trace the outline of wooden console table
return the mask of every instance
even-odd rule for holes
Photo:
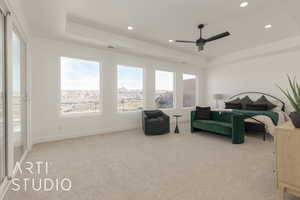
[[[276,128],[275,134],[276,154],[276,172],[277,178],[278,196],[278,200],[283,200],[286,192],[294,195],[300,197],[300,129],[296,129],[290,121]]]

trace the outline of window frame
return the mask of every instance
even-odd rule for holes
[[[154,97],[153,102],[154,106],[156,109],[165,110],[173,110],[177,108],[177,96],[176,98],[177,92],[177,86],[176,84],[177,74],[176,72],[162,69],[155,69],[154,72]],[[157,71],[161,72],[165,72],[172,73],[173,75],[173,106],[170,108],[158,108],[155,102],[156,96],[156,82],[157,78],[156,73]]]
[[[103,98],[104,100],[103,93],[103,66],[101,61],[97,59],[94,59],[89,57],[85,57],[70,55],[61,55],[58,57],[59,67],[58,73],[59,75],[59,83],[58,88],[59,86],[58,105],[58,116],[61,118],[87,117],[100,116],[103,114]],[[74,113],[67,114],[63,114],[61,111],[61,105],[62,89],[62,85],[61,81],[62,75],[62,65],[61,60],[63,57],[65,58],[81,60],[92,62],[94,62],[98,64],[99,70],[98,79],[99,77],[99,100],[98,98],[99,106],[99,111],[95,112]]]
[[[127,64],[117,64],[116,67],[116,94],[115,98],[116,102],[115,109],[116,107],[116,112],[119,114],[133,113],[137,113],[145,109],[146,105],[146,86],[145,88],[146,83],[145,78],[146,72],[145,68],[140,66]],[[119,92],[118,83],[119,79],[118,72],[118,67],[120,66],[124,67],[135,68],[142,69],[143,73],[142,74],[143,81],[142,79],[143,85],[142,91],[143,93],[143,102],[142,106],[143,108],[142,110],[138,110],[122,111],[121,112],[118,108],[118,105]]]
[[[182,88],[182,103],[181,108],[184,109],[193,109],[196,105],[197,107],[199,97],[198,96],[198,76],[197,74],[189,73],[185,73],[185,72],[181,74]],[[183,98],[184,98],[184,94],[183,89],[184,91],[184,86],[183,81],[184,83],[183,76],[183,75],[187,74],[185,75],[191,75],[195,76],[195,105],[193,106],[188,107],[184,107],[184,103]]]

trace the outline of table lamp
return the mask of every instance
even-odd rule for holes
[[[219,93],[215,94],[214,93],[213,97],[216,102],[216,108],[219,108],[219,100],[223,100],[224,99],[224,95]]]

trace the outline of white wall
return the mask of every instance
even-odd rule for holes
[[[200,66],[196,67],[171,63],[167,63],[160,61],[115,53],[103,50],[87,47],[77,44],[57,41],[40,38],[36,38],[31,41],[32,88],[32,133],[31,137],[34,143],[94,134],[133,129],[141,127],[141,112],[125,113],[117,113],[116,107],[117,101],[117,92],[116,65],[119,64],[143,67],[146,73],[146,82],[145,86],[146,98],[146,108],[154,108],[153,98],[154,100],[155,80],[154,73],[156,69],[171,71],[176,72],[177,101],[179,108],[182,103],[181,95],[182,91],[181,76],[182,73],[192,73],[198,76],[198,81],[199,102],[203,102],[204,97],[200,94],[204,91],[203,74]],[[60,68],[60,56],[72,57],[77,58],[95,60],[101,63],[103,79],[102,81],[104,100],[103,107],[103,111],[101,115],[74,117],[63,117],[59,116],[59,111],[60,87],[59,82],[60,78],[59,74]],[[182,120],[187,120],[189,116],[189,110],[178,108],[177,109],[165,111],[170,114],[175,113],[185,114]]]
[[[275,84],[279,84],[283,88],[288,88],[287,75],[296,76],[300,80],[300,48],[295,48],[291,49],[287,49],[271,53],[258,54],[254,55],[254,52],[258,53],[259,49],[250,53],[250,51],[240,53],[230,57],[230,61],[218,62],[214,63],[214,66],[206,71],[207,85],[206,89],[207,97],[207,104],[215,105],[212,95],[216,93],[221,93],[229,97],[240,92],[258,91],[268,93],[284,100],[288,105],[288,110],[292,110],[286,98],[282,94]]]

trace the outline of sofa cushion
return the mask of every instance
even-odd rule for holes
[[[149,118],[148,122],[151,123],[163,123],[164,121],[165,120],[161,117],[157,117],[159,118]]]
[[[209,107],[198,107],[197,105],[196,110],[195,120],[210,120],[211,118],[211,108]]]

